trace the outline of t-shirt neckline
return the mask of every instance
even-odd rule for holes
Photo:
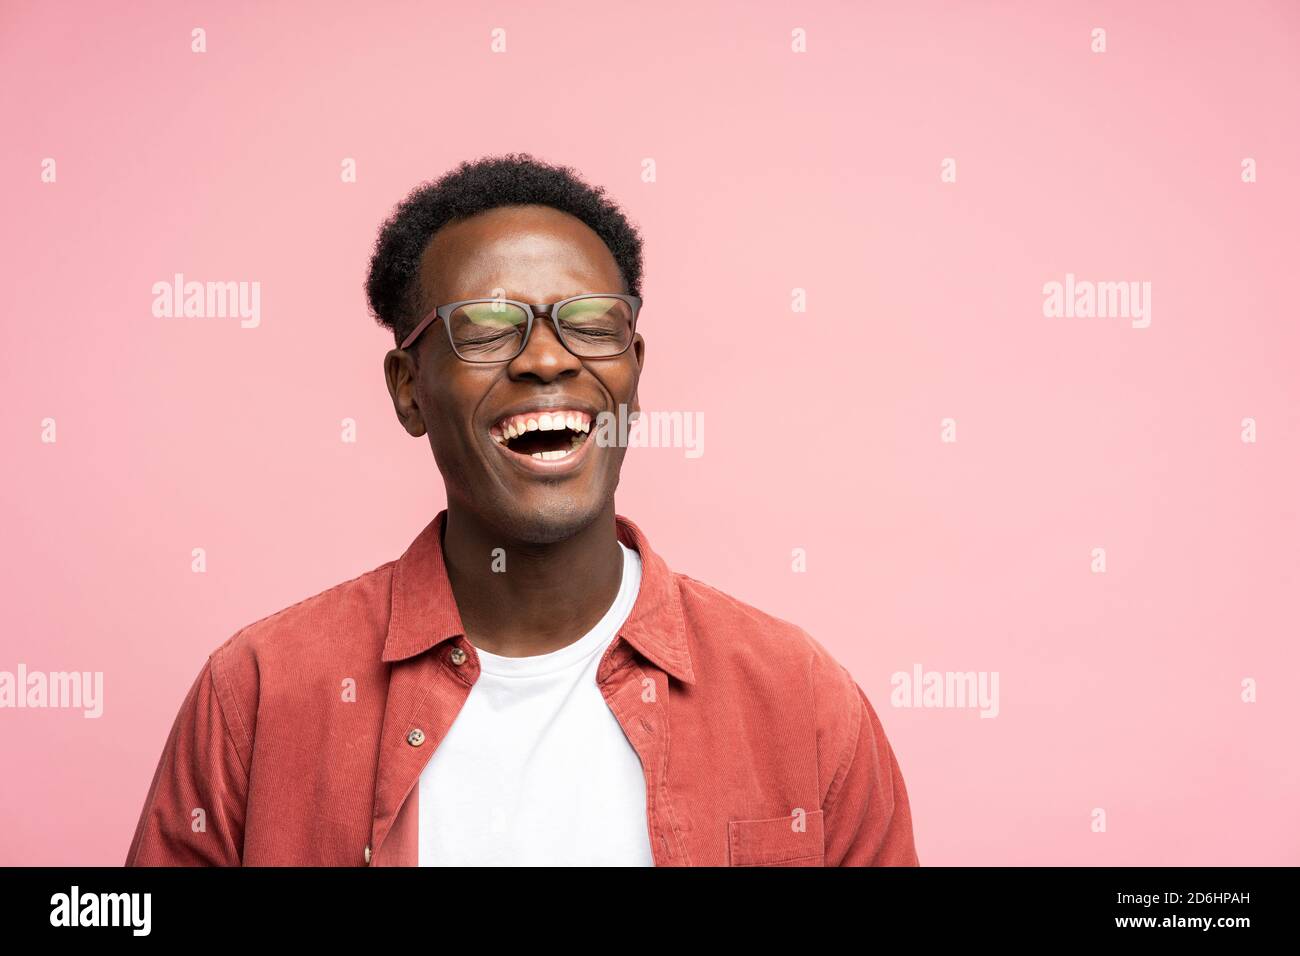
[[[640,555],[621,541],[617,541],[622,553],[622,574],[619,589],[612,603],[598,622],[584,635],[566,646],[545,654],[520,657],[510,657],[497,655],[475,647],[482,673],[496,677],[517,678],[537,677],[559,671],[585,660],[610,641],[629,614],[639,589],[641,570]]]

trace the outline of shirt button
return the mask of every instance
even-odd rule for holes
[[[453,664],[457,666],[462,666],[467,659],[467,655],[464,650],[458,647],[454,647],[450,653],[450,658]]]
[[[409,733],[407,737],[407,743],[414,747],[420,747],[425,740],[425,734],[421,729],[417,728]]]
[[[365,860],[366,864],[369,865],[371,861],[371,847],[367,845],[364,852]]]

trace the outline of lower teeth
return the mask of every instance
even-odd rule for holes
[[[557,460],[567,457],[581,444],[584,439],[576,434],[572,440],[572,444],[568,450],[542,451],[532,453],[531,457],[535,459],[544,460]]]

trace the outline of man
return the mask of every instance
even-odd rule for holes
[[[245,627],[212,653],[181,707],[154,777],[128,856],[127,865],[916,865],[909,802],[899,766],[875,711],[848,672],[805,632],[668,568],[636,524],[615,512],[614,496],[626,447],[597,440],[602,416],[639,412],[641,238],[601,190],[525,154],[470,162],[408,196],[380,231],[367,286],[370,307],[398,345],[385,356],[385,375],[398,419],[411,436],[428,436],[448,502],[399,558]]]

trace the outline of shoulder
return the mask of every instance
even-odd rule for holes
[[[842,718],[856,731],[859,688],[851,675],[824,644],[799,625],[769,613],[690,576],[674,572],[694,656],[700,656],[702,665],[713,663],[739,669],[746,678],[763,676],[768,686],[783,686],[802,691],[833,719]]]
[[[267,695],[321,681],[336,683],[337,675],[379,663],[391,610],[391,581],[395,559],[267,615],[239,629],[209,655],[208,668],[225,717],[237,739],[243,736],[250,742],[258,704]]]
[[[700,651],[707,655],[719,650],[768,662],[773,666],[787,667],[793,662],[802,662],[819,682],[833,684],[853,681],[826,647],[799,625],[771,614],[714,587],[684,574],[674,572],[688,629],[693,635],[707,637],[707,642],[701,641]]]
[[[371,570],[319,592],[246,625],[215,652],[228,657],[243,655],[271,656],[280,655],[298,655],[308,651],[317,656],[328,654],[332,648],[356,647],[362,637],[377,633],[381,644],[387,627],[391,598],[391,578],[396,561],[389,561]]]

